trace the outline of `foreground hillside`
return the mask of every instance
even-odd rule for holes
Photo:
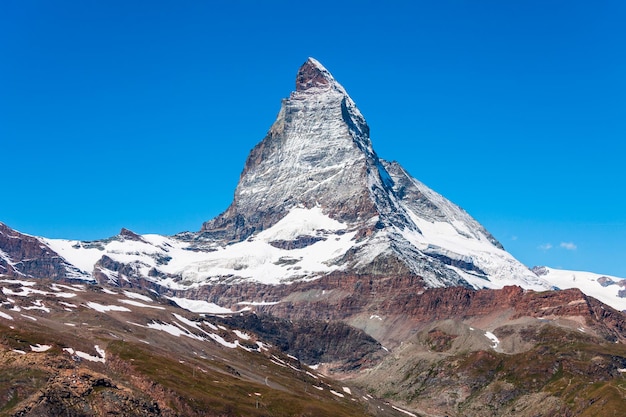
[[[378,397],[393,401],[419,415],[473,416],[477,417],[528,416],[623,416],[626,404],[626,349],[624,345],[599,340],[580,331],[556,325],[529,323],[521,320],[514,324],[502,326],[487,334],[492,344],[491,348],[472,349],[480,336],[480,331],[459,321],[449,320],[432,323],[407,342],[380,364],[357,378],[357,383]]]
[[[404,335],[395,345],[382,346],[366,333],[336,318],[301,317],[288,320],[250,308],[235,314],[210,315],[189,313],[156,293],[45,280],[0,278],[0,416],[98,416],[113,415],[138,416],[509,416],[618,416],[626,405],[626,328],[624,315],[575,290],[536,292],[510,287],[500,291],[456,288],[426,290],[421,294],[385,295],[390,301],[403,305],[403,321],[391,315],[370,315],[367,331],[388,340]]]
[[[5,279],[0,280],[0,416],[104,416],[109,415],[142,416],[396,416],[399,412],[371,397],[361,395],[305,366],[299,360],[260,340],[256,335],[219,324],[218,318],[202,317],[189,313],[163,298],[133,291],[117,291],[81,284],[68,285],[50,281]]]

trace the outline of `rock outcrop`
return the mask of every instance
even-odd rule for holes
[[[88,278],[79,269],[72,265],[38,238],[18,232],[0,222],[0,275],[5,275],[13,277],[30,277],[60,279],[83,279]]]

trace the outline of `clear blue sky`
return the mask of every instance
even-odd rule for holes
[[[626,4],[623,0],[599,1],[365,1],[92,1],[4,0],[0,8],[0,157],[3,181],[0,221],[25,233],[56,238],[95,239],[115,235],[122,226],[140,233],[170,234],[194,229],[227,208],[249,150],[264,137],[280,108],[280,100],[293,90],[296,70],[310,55],[320,60],[351,95],[370,124],[373,145],[381,158],[399,161],[411,174],[467,210],[525,264],[585,270],[626,277]]]

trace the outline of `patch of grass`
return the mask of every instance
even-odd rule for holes
[[[247,367],[264,366],[268,376],[267,385],[262,381],[256,382],[241,376],[231,367],[218,361],[196,359],[192,362],[181,363],[176,359],[152,350],[146,347],[124,342],[117,341],[108,344],[108,352],[132,364],[134,372],[142,375],[148,380],[155,382],[167,392],[168,406],[179,413],[188,414],[202,409],[212,415],[261,417],[269,415],[277,417],[298,416],[344,416],[365,415],[365,409],[358,403],[332,396],[326,388],[323,394],[312,388],[307,393],[302,377],[291,375],[284,368],[274,365],[258,354],[242,353]]]
[[[23,399],[27,398],[45,384],[49,376],[46,372],[36,368],[26,367],[21,366],[19,367],[8,365],[5,362],[0,369],[0,417],[11,410]]]

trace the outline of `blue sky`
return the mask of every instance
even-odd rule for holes
[[[4,0],[0,18],[0,152],[3,186],[0,221],[25,233],[55,238],[98,239],[116,234],[122,226],[140,233],[171,233],[197,229],[228,206],[248,151],[265,136],[279,109],[281,100],[293,90],[296,70],[311,55],[324,64],[352,96],[369,123],[374,147],[381,158],[398,161],[414,176],[465,209],[492,232],[512,254],[526,264],[585,270],[626,277],[626,208],[624,159],[626,154],[626,4],[622,1],[357,1],[280,2],[276,1],[61,1]]]

